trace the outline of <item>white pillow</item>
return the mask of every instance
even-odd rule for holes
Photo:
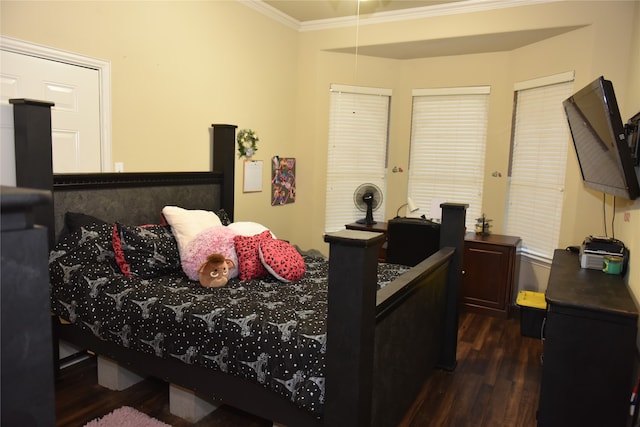
[[[188,244],[201,232],[209,228],[216,226],[221,226],[222,224],[218,216],[214,213],[210,211],[200,210],[189,210],[174,206],[166,206],[162,209],[162,213],[167,222],[171,227],[172,231],[177,242],[179,251],[182,256]]]
[[[237,235],[246,236],[253,236],[259,234],[268,229],[268,228],[261,224],[254,222],[244,221],[246,222],[235,222],[228,225],[227,227],[232,229]],[[273,232],[271,232],[272,238],[276,238]]]

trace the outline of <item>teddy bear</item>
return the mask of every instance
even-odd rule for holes
[[[198,281],[200,275],[199,271],[206,261],[208,256],[212,254],[219,254],[233,262],[234,267],[229,267],[229,273],[228,280],[238,276],[238,260],[235,248],[234,239],[237,233],[225,226],[215,226],[201,232],[191,241],[186,246],[185,250],[180,252],[181,264],[184,272],[190,280]]]
[[[215,253],[208,256],[205,262],[200,267],[198,270],[198,278],[201,285],[207,288],[213,288],[222,287],[227,284],[231,270],[236,268],[235,263],[230,258],[226,258],[221,254]]]

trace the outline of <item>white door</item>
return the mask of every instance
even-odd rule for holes
[[[11,185],[11,175],[15,176],[15,166],[8,163],[7,158],[14,158],[13,107],[7,101],[13,98],[28,98],[53,102],[52,113],[53,169],[57,173],[102,172],[101,150],[100,107],[100,83],[98,71],[94,69],[12,52],[0,50],[0,130],[2,161],[2,184]]]

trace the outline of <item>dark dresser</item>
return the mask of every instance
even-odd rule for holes
[[[47,191],[0,186],[1,212],[1,280],[0,284],[1,316],[1,376],[0,395],[1,415],[0,426],[55,426],[54,365],[50,308],[48,266],[48,229],[34,224],[34,207],[51,203],[51,193]]]
[[[629,406],[634,380],[638,310],[621,275],[608,275],[598,270],[581,268],[578,255],[564,250],[556,250],[545,295],[548,306],[544,337],[543,364],[537,426],[621,427],[630,425]]]

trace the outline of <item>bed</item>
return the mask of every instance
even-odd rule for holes
[[[149,278],[123,276],[110,257],[114,223],[129,227],[145,224],[159,225],[161,207],[169,205],[220,212],[222,208],[233,223],[233,195],[235,125],[212,125],[212,172],[53,175],[50,170],[33,171],[17,185],[45,189],[52,184],[54,204],[40,213],[40,221],[55,229],[50,258],[53,311],[56,315],[55,337],[95,353],[131,371],[160,378],[203,399],[224,403],[287,426],[395,426],[403,417],[434,368],[453,370],[456,364],[457,326],[457,290],[459,286],[466,205],[443,204],[440,250],[412,268],[398,264],[377,264],[378,249],[385,237],[379,233],[345,230],[323,237],[330,247],[330,258],[302,252],[307,270],[302,280],[286,284],[268,275],[258,282],[233,279],[223,288],[206,290],[177,271]],[[64,214],[76,211],[104,221],[86,223],[72,231]],[[16,170],[27,168],[30,154],[20,154],[16,135]],[[37,153],[52,149],[46,137],[41,146],[26,151]],[[119,313],[130,319],[134,311],[140,315],[134,320],[115,320]],[[68,263],[75,267],[72,272],[62,269]]]

